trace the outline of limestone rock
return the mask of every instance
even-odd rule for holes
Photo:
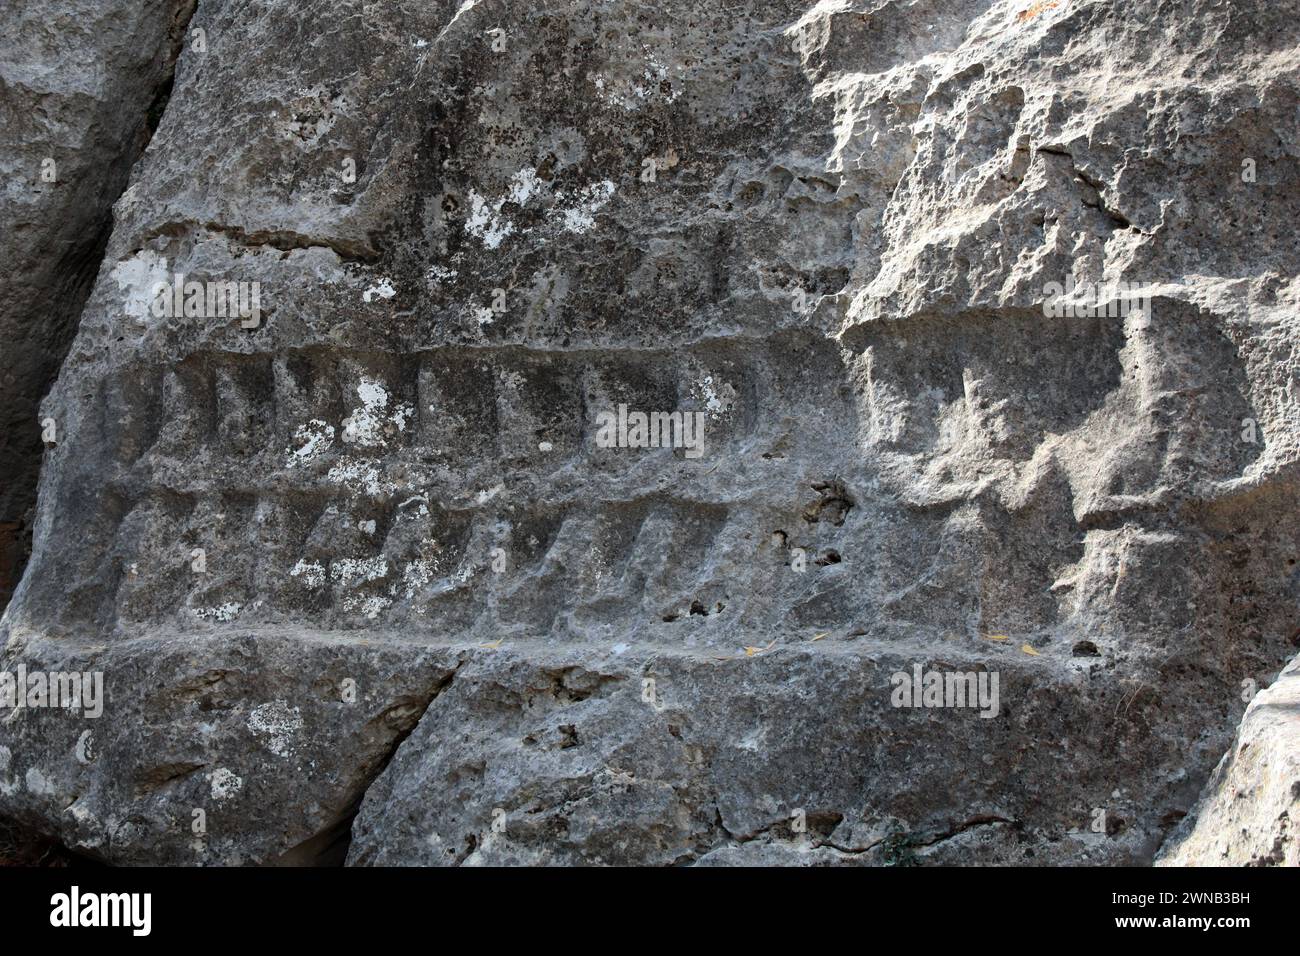
[[[1201,802],[1178,833],[1163,847],[1157,864],[1167,866],[1300,866],[1300,731],[1300,665],[1299,661],[1292,663],[1273,685],[1252,698],[1232,748],[1216,769]]]
[[[195,0],[145,0],[105,3],[100,0],[20,0],[7,6],[0,38],[0,172],[6,187],[0,194],[0,332],[4,357],[0,377],[0,609],[8,601],[28,553],[42,440],[36,410],[69,346],[100,261],[111,225],[110,211],[166,102],[173,65]]]

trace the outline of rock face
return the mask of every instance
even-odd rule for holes
[[[33,558],[0,626],[7,671],[103,673],[103,714],[27,706],[0,723],[0,816],[110,862],[828,864],[1149,862],[1202,789],[1243,714],[1243,681],[1266,687],[1293,653],[1300,579],[1297,361],[1300,17],[1290,1],[836,0],[762,3],[374,2],[347,16],[334,3],[201,2],[191,22],[207,43],[181,52],[173,95],[125,194],[71,352],[40,413],[58,425],[43,465]],[[635,447],[639,412],[679,415],[667,447]],[[1263,831],[1232,851],[1254,859]]]
[[[70,344],[109,236],[111,205],[126,186],[131,167],[143,149],[168,95],[172,71],[194,0],[140,0],[105,4],[102,0],[21,0],[6,7],[0,38],[0,174],[6,184],[0,198],[0,335],[4,345],[0,390],[0,610],[9,599],[29,550],[42,443],[36,410]]]
[[[1300,661],[1293,662],[1271,687],[1252,698],[1235,743],[1217,767],[1200,805],[1163,849],[1156,863],[1166,866],[1300,866],[1300,718]]]

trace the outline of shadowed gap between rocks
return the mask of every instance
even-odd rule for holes
[[[356,796],[348,802],[346,810],[331,824],[283,854],[271,865],[278,866],[298,866],[341,867],[345,865],[353,842],[352,826],[371,787],[385,772],[406,740],[412,735],[434,703],[453,682],[466,660],[462,657],[449,672],[434,684],[408,726],[398,731],[387,751],[362,783]]]
[[[54,268],[42,304],[49,303],[54,328],[47,338],[51,349],[39,367],[20,377],[16,394],[0,394],[2,398],[19,406],[11,421],[28,422],[28,432],[9,437],[1,465],[7,472],[0,476],[8,487],[0,520],[0,615],[5,610],[23,575],[32,547],[33,519],[43,448],[36,422],[36,410],[54,383],[79,326],[80,316],[93,289],[113,226],[112,207],[130,183],[130,172],[146,150],[160,124],[174,85],[176,67],[199,0],[183,0],[172,9],[172,24],[166,29],[171,41],[162,72],[143,117],[141,135],[125,137],[132,147],[104,177],[105,188],[101,205],[89,215],[81,232],[91,238],[74,244]]]
[[[83,233],[91,238],[74,244],[54,268],[44,302],[55,306],[48,312],[54,325],[50,338],[53,348],[40,368],[26,378],[26,393],[3,396],[28,411],[29,439],[10,438],[18,447],[6,455],[8,472],[2,476],[9,486],[5,511],[0,517],[0,616],[20,583],[31,551],[33,519],[43,448],[36,425],[36,411],[56,379],[79,326],[81,314],[94,286],[113,226],[112,206],[130,183],[130,172],[145,152],[161,122],[174,85],[176,68],[198,0],[184,0],[172,9],[172,24],[167,28],[170,44],[162,72],[143,118],[143,133],[126,137],[131,148],[106,175],[102,205],[91,213]],[[0,819],[0,866],[71,867],[102,866],[101,862],[73,851],[60,842],[15,821]],[[33,378],[39,387],[32,390]]]

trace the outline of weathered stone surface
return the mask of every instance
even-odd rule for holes
[[[1174,866],[1300,866],[1300,708],[1300,660],[1291,664],[1271,687],[1255,696],[1250,703],[1233,746],[1220,763],[1194,813],[1162,849],[1157,865]]]
[[[194,18],[209,48],[181,55],[173,98],[127,190],[76,340],[44,409],[62,436],[45,457],[33,560],[0,626],[5,666],[101,668],[109,701],[99,722],[46,710],[18,710],[1,726],[0,812],[101,858],[116,861],[432,863],[1147,863],[1203,787],[1242,714],[1241,681],[1269,683],[1291,654],[1300,592],[1297,462],[1297,40],[1295,4],[951,0],[742,3],[369,3],[358,17],[331,3],[202,2]],[[599,447],[598,414],[618,407],[704,414],[704,451]],[[892,706],[892,675],[914,668],[999,675],[997,713]],[[197,282],[259,282],[261,316],[154,315],[150,290],[178,274]],[[1046,316],[1043,303],[1068,282],[1132,282],[1146,302],[1121,314]],[[100,743],[89,763],[76,748],[87,726]]]
[[[106,3],[101,0],[18,0],[7,5],[0,23],[0,172],[6,187],[0,194],[0,335],[4,358],[0,373],[0,610],[8,601],[29,550],[41,446],[37,406],[53,380],[75,332],[108,237],[112,203],[119,196],[165,102],[174,63],[194,0],[146,0]]]
[[[74,851],[121,864],[309,862],[342,858],[338,843],[364,789],[454,670],[454,655],[370,642],[333,642],[298,633],[267,635],[243,633],[200,638],[175,636],[69,649],[47,644],[24,657],[29,670],[105,673],[108,694],[104,716],[94,720],[58,711],[19,711],[0,748],[0,794],[7,817],[39,831],[51,832]],[[352,693],[347,681],[363,674],[369,679]]]
[[[1157,718],[1112,720],[1123,689],[1083,665],[1051,673],[1015,650],[981,655],[955,641],[937,648],[859,639],[724,660],[705,654],[666,653],[637,660],[588,650],[559,654],[476,651],[439,696],[366,798],[354,827],[350,861],[358,864],[792,862],[1129,862],[1149,857],[1158,823],[1150,808],[1111,791],[1153,774],[1162,806],[1175,799],[1183,748],[1176,731]],[[998,667],[1012,713],[985,720],[976,713],[892,709],[888,677],[920,658],[961,668]],[[1128,826],[1110,839],[1087,832],[1088,805],[1108,805]],[[799,810],[807,829],[794,829]]]

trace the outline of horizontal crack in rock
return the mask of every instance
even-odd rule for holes
[[[268,247],[284,252],[321,248],[333,251],[341,260],[370,264],[380,257],[380,250],[364,243],[333,237],[317,237],[289,230],[247,230],[242,227],[214,222],[201,223],[193,221],[171,221],[149,230],[131,249],[127,257],[139,252],[153,239],[163,237],[178,237],[200,230],[221,235],[234,244],[246,247]]]

